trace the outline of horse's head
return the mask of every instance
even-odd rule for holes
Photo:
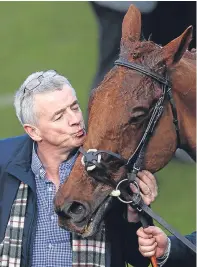
[[[156,104],[162,96],[163,84],[153,77],[135,69],[130,69],[129,67],[117,65],[107,74],[104,80],[97,89],[94,90],[90,98],[89,105],[89,109],[88,132],[84,146],[84,150],[93,149],[111,151],[118,154],[127,159],[134,153],[146,129],[154,110]],[[107,177],[116,183],[125,177],[126,173],[126,169],[123,161],[107,153],[102,153],[101,158],[95,159],[102,168],[97,167],[87,173],[81,161],[83,155],[80,154],[70,175],[65,183],[58,192],[55,199],[56,210],[59,215],[59,222],[60,226],[65,227],[71,230],[80,233],[84,236],[92,235],[97,230],[105,212],[109,205],[109,195],[112,190],[112,186],[101,182]],[[167,74],[171,77],[173,82],[172,73],[186,50],[190,42],[192,33],[192,27],[188,27],[182,35],[163,47],[157,45],[151,41],[140,40],[141,34],[141,13],[132,5],[128,11],[124,19],[122,27],[122,37],[120,51],[120,58],[121,62],[133,63],[144,67],[149,72],[155,73],[165,81]],[[145,167],[151,171],[154,172],[163,167],[171,158],[177,147],[177,135],[173,121],[173,116],[171,107],[169,101],[165,98],[163,104],[164,110],[151,138],[146,149],[145,162]],[[173,99],[177,102],[176,92],[173,92]]]

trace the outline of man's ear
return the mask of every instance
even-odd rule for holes
[[[30,124],[24,124],[23,127],[25,131],[33,140],[37,142],[42,140],[42,138],[41,138],[39,129],[37,127]]]

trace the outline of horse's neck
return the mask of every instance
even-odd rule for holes
[[[178,115],[181,139],[181,148],[188,152],[191,157],[195,160],[196,154],[196,68],[192,61],[184,59],[180,62],[176,68],[176,71],[174,71],[172,76],[173,90],[175,94],[175,99]]]

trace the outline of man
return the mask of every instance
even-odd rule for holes
[[[79,266],[82,253],[78,255],[79,261],[78,265],[72,262],[73,251],[72,246],[72,240],[80,237],[60,228],[57,216],[54,212],[53,199],[59,187],[63,183],[70,172],[78,154],[77,150],[84,142],[85,134],[83,117],[77,99],[75,91],[65,77],[52,70],[33,73],[27,78],[16,93],[14,103],[17,116],[27,134],[22,136],[0,140],[0,262],[0,266],[29,267],[53,266],[64,267]],[[109,248],[106,252],[107,263],[105,267],[115,267],[109,259],[114,257],[114,248],[117,255],[125,255],[120,260],[123,267],[128,258],[137,266],[148,266],[149,261],[140,255],[138,248],[136,231],[141,223],[130,223],[121,216],[118,220],[125,226],[121,229],[116,229],[114,234],[110,228],[112,239],[106,244]],[[148,205],[157,195],[156,183],[153,176],[149,172],[139,173],[140,186],[145,201]],[[118,241],[115,235],[117,231],[121,233],[126,233],[129,237],[127,241],[129,245],[127,256],[125,251],[116,251]],[[138,222],[137,213],[131,209],[128,212],[128,221],[133,222]]]
[[[137,233],[138,237],[139,245],[139,249],[144,257],[150,257],[156,255],[158,262],[159,266],[172,267],[177,266],[182,267],[186,266],[195,267],[196,265],[196,254],[192,251],[180,241],[176,237],[172,236],[167,237],[167,235],[158,227],[154,226],[150,226],[144,229],[142,228],[138,229]],[[196,245],[196,232],[194,232],[186,236],[192,243]]]

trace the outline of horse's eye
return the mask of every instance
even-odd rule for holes
[[[129,124],[136,124],[140,123],[145,119],[146,115],[144,113],[142,114],[141,114],[130,117],[129,122]]]

